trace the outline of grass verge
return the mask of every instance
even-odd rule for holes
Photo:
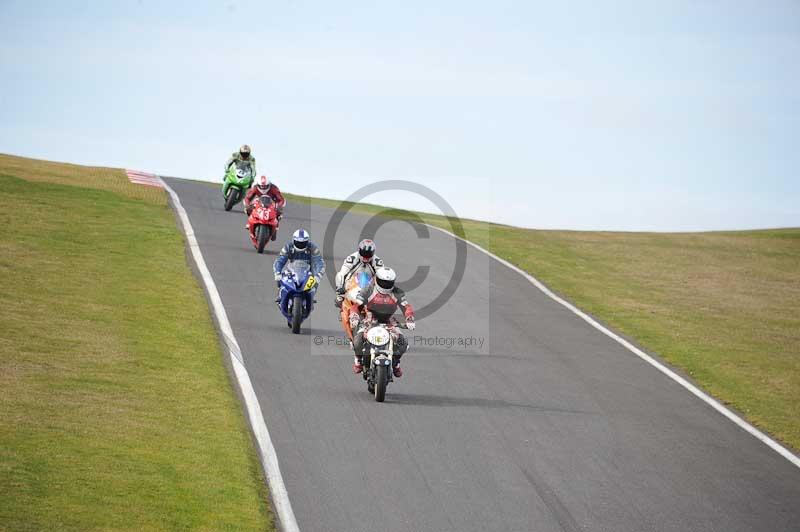
[[[0,494],[0,530],[187,529],[270,530],[273,526],[260,467],[242,413],[227,376],[206,301],[186,262],[183,241],[162,190],[129,184],[121,170],[83,167],[0,156],[0,279]]]
[[[462,219],[463,232],[456,232],[537,277],[555,291],[684,372],[709,393],[742,413],[749,421],[795,449],[800,449],[800,229],[693,233],[635,233],[532,230]],[[448,218],[363,204],[343,204],[339,201],[288,195],[291,201],[333,207],[352,207],[352,211],[427,223],[453,232]]]

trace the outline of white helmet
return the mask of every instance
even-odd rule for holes
[[[261,175],[259,181],[255,185],[261,195],[264,195],[268,193],[271,187],[271,182],[267,176]]]
[[[309,240],[309,236],[308,232],[303,229],[297,229],[293,234],[293,243],[295,250],[299,251],[303,251],[307,248]]]
[[[387,294],[391,293],[394,287],[396,278],[396,273],[390,268],[386,267],[382,267],[377,270],[375,277],[376,277],[376,283],[375,287],[378,292],[383,294]]]

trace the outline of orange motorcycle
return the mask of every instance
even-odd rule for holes
[[[358,305],[357,301],[357,297],[359,293],[373,282],[372,275],[366,271],[362,271],[352,277],[345,283],[345,292],[341,308],[340,319],[344,330],[349,340],[353,340],[353,333],[350,324],[349,316],[351,308]]]

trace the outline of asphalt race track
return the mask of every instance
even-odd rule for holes
[[[333,209],[288,204],[277,242],[268,243],[266,256],[257,255],[246,235],[241,205],[225,213],[219,188],[168,178],[187,212],[237,338],[274,443],[300,531],[370,532],[565,531],[800,531],[800,470],[671,380],[543,294],[522,276],[468,246],[463,278],[442,308],[419,320],[416,332],[407,332],[411,348],[403,360],[404,377],[390,384],[385,404],[375,403],[360,376],[351,374],[352,352],[343,343],[330,284],[320,288],[317,307],[299,335],[292,335],[273,301],[276,292],[271,269],[277,250],[295,228],[304,227],[321,247]],[[420,238],[411,224],[398,221],[377,225],[366,216],[347,215],[336,234],[333,256],[324,257],[330,271],[354,248],[366,226],[376,228],[377,253],[411,285],[409,300],[421,309],[443,292],[454,272],[456,240],[435,230]]]

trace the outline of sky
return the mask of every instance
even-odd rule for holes
[[[800,226],[800,1],[674,0],[659,2],[409,1],[91,1],[49,2],[0,0],[0,152],[76,163],[131,168],[186,178],[220,180],[225,160],[243,143],[252,145],[260,171],[288,192],[343,200],[360,187],[380,180],[401,179],[423,184],[445,198],[459,216],[534,228],[643,231],[685,231]],[[407,192],[385,192],[364,201],[437,213],[431,201]]]

